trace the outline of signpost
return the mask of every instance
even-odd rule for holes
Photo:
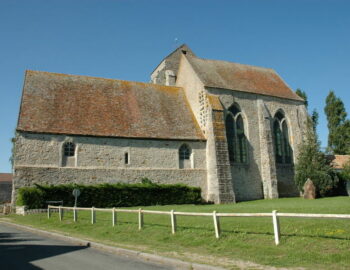
[[[77,204],[77,199],[81,193],[79,189],[75,188],[72,193],[75,198],[75,203],[74,205],[76,208]]]

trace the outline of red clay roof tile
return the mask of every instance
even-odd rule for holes
[[[272,69],[229,62],[225,61],[211,60],[190,56],[186,56],[195,71],[205,86],[209,87],[227,89],[278,97],[296,100],[303,101],[298,95],[294,93],[276,72]]]
[[[330,162],[330,165],[335,169],[343,169],[345,164],[348,162],[350,162],[350,155],[328,155],[327,158]]]
[[[0,173],[0,182],[12,182],[12,173]]]
[[[120,137],[137,138],[204,140],[204,137],[198,125],[188,104],[182,88],[144,83],[71,75],[34,71],[27,71],[25,80],[22,100],[17,130],[22,131],[45,133]]]

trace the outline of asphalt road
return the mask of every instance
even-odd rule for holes
[[[51,239],[24,231],[19,230],[13,227],[0,224],[0,270],[10,270],[14,269],[19,270],[33,269],[68,270],[72,269],[77,270],[106,270],[110,269],[127,270],[169,270],[174,268],[156,265],[125,257],[103,252],[89,247],[76,245],[63,241]]]

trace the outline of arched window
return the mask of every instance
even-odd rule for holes
[[[275,148],[276,162],[279,163],[283,163],[283,159],[282,140],[282,134],[279,121],[275,119],[273,127],[274,139],[275,144]]]
[[[283,113],[279,110],[275,115],[273,125],[273,132],[275,149],[276,163],[283,164],[288,164],[292,163],[292,150],[289,141],[289,134],[286,120]]]
[[[184,144],[179,148],[179,165],[180,169],[187,168],[191,168],[191,150],[188,145]]]
[[[236,151],[235,150],[235,124],[232,116],[230,115],[229,114],[226,118],[226,132],[228,148],[229,155],[230,161],[231,161],[235,160],[234,155]]]
[[[231,163],[247,163],[248,158],[247,149],[247,142],[246,137],[244,131],[244,123],[240,108],[234,104],[229,109],[226,118],[225,123],[229,157]]]

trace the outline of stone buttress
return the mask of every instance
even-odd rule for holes
[[[263,187],[264,198],[267,199],[278,198],[278,197],[276,166],[272,134],[270,116],[262,99],[258,99],[257,101],[259,120],[259,131],[261,158],[261,175]]]
[[[235,202],[235,195],[233,189],[232,179],[229,159],[224,118],[224,110],[217,96],[207,95],[210,107],[208,131],[207,132],[207,148],[208,188],[208,201],[213,201],[216,203],[230,203]]]

